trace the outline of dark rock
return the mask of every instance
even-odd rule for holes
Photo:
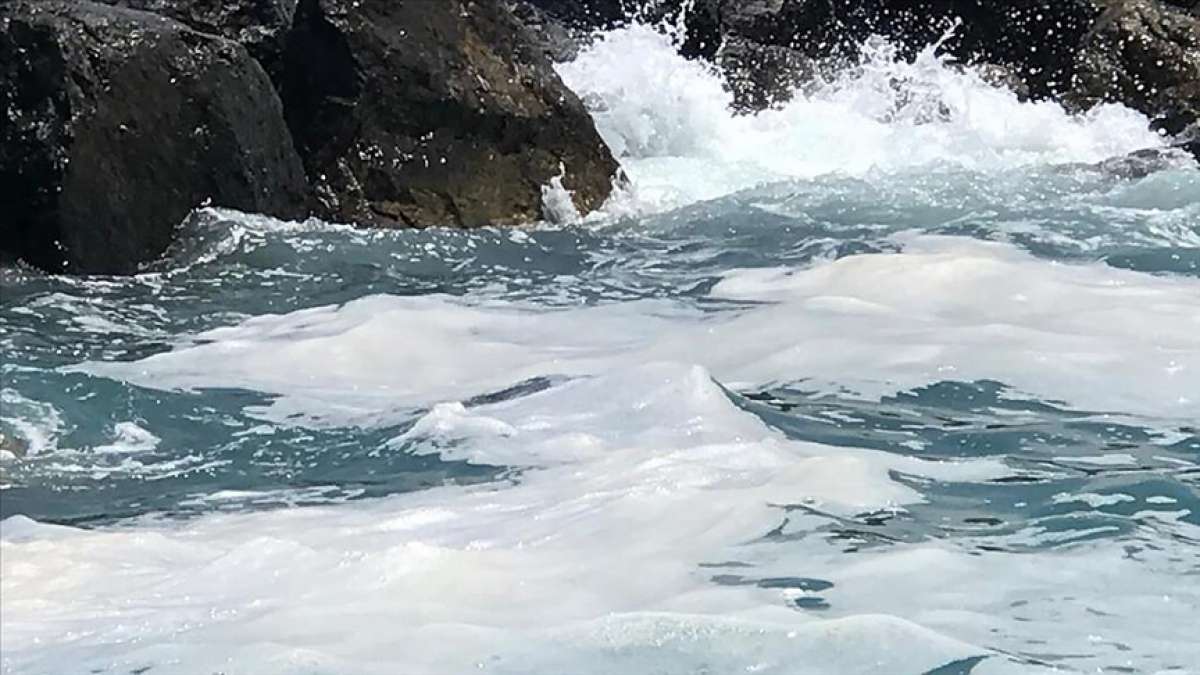
[[[1189,160],[1186,154],[1177,148],[1160,149],[1156,148],[1149,148],[1130,153],[1126,155],[1107,159],[1095,165],[1096,169],[1108,175],[1123,179],[1138,179],[1163,170],[1178,167]]]
[[[1174,146],[1193,155],[1198,160],[1200,160],[1200,122],[1194,122],[1174,137]]]
[[[647,3],[643,0],[522,0],[527,4],[553,18],[577,29],[594,30],[609,28],[625,22],[631,18],[640,6]]]
[[[685,56],[712,58],[720,44],[715,9],[710,6],[710,0],[515,0],[533,8],[570,29],[587,33],[605,30],[635,22],[666,27],[680,33],[681,51]]]
[[[524,27],[534,47],[540,51],[550,61],[559,63],[573,60],[578,54],[582,47],[590,41],[591,33],[588,29],[571,24],[561,17],[557,17],[526,0],[509,0],[506,4],[508,9]]]
[[[726,75],[726,84],[733,96],[733,108],[740,112],[751,112],[775,106],[789,100],[797,89],[812,78],[817,67],[817,62],[800,51],[786,46],[766,45],[738,36],[731,36],[725,40],[715,55],[716,63]]]
[[[80,273],[127,273],[166,250],[175,229],[193,207],[205,203],[286,217],[300,216],[307,191],[302,168],[291,143],[276,94],[262,68],[236,42],[195,32],[172,20],[146,13],[84,2],[18,0],[0,5],[0,247],[48,271]]]
[[[1165,4],[1184,10],[1196,16],[1200,16],[1200,0],[1165,0]]]
[[[1200,117],[1200,19],[1178,9],[1146,0],[1110,0],[1105,11],[1082,42],[1075,59],[1076,75],[1072,99],[1085,106],[1101,102],[1119,102],[1153,116],[1157,126],[1167,133],[1175,135]]]
[[[1193,0],[952,0],[698,0],[686,23],[689,33],[684,53],[713,60],[725,71],[738,108],[759,109],[784,101],[808,76],[856,61],[869,37],[883,36],[897,49],[898,57],[910,59],[931,44],[962,64],[977,67],[987,80],[1010,88],[1023,98],[1058,100],[1079,111],[1101,102],[1120,102],[1152,116],[1155,127],[1174,135],[1200,117],[1200,2]]]
[[[297,0],[99,0],[106,3],[151,12],[172,18],[198,31],[223,36],[242,44],[277,83],[281,74],[281,62],[288,32],[293,22]]]
[[[302,0],[288,43],[282,93],[289,124],[326,218],[379,226],[472,226],[526,223],[541,216],[541,187],[561,171],[581,213],[595,208],[608,196],[617,166],[580,101],[565,86],[513,16],[499,2],[464,0]]]
[[[693,38],[697,43],[718,45],[734,36],[760,44],[789,48],[810,59],[853,61],[868,38],[879,35],[896,46],[901,57],[910,58],[929,45],[942,42],[942,51],[965,63],[990,63],[1020,74],[1033,97],[1046,97],[1067,89],[1074,49],[1101,11],[1089,0],[1059,0],[1050,4],[1040,0],[919,0],[915,2],[892,0],[700,0],[700,19],[688,25],[714,34]]]
[[[980,63],[973,66],[983,81],[995,87],[1004,88],[1016,94],[1019,99],[1024,101],[1033,97],[1028,85],[1024,79],[1010,67],[987,63]]]

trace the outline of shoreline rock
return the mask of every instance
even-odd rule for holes
[[[242,44],[277,84],[282,70],[282,58],[288,34],[292,26],[298,0],[96,0],[104,3],[153,13],[173,19],[199,32],[221,36]]]
[[[282,96],[289,125],[315,189],[321,217],[383,227],[512,225],[541,218],[541,187],[565,169],[564,182],[582,213],[595,209],[608,197],[618,167],[581,102],[560,80],[547,59],[524,34],[524,28],[497,2],[445,0],[436,4],[374,0],[301,0],[285,57]]]
[[[400,227],[510,225],[530,223],[542,217],[542,187],[559,175],[581,214],[595,209],[608,197],[619,168],[580,101],[559,80],[544,50],[501,0],[252,0],[241,2],[214,0],[10,0],[0,4],[0,251],[52,273],[126,274],[162,254],[189,211],[208,204],[287,218],[311,215],[364,226]]]
[[[219,37],[198,33],[172,20],[153,14],[82,1],[16,0],[0,6],[0,202],[0,246],[43,270],[63,273],[131,273],[166,250],[180,221],[196,206],[204,202],[287,218],[301,215],[306,186],[299,157],[293,149],[278,99],[265,73],[240,44]]]
[[[1176,7],[1146,0],[1106,0],[1104,11],[1082,43],[1075,59],[1075,85],[1069,97],[1082,107],[1101,102],[1119,102],[1151,116],[1154,126],[1171,135],[1177,135],[1200,118],[1200,18]]]

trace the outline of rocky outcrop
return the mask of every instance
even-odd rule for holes
[[[281,62],[288,34],[293,22],[298,0],[97,0],[109,4],[156,13],[176,20],[200,32],[223,36],[242,44],[276,82],[281,74]]]
[[[126,273],[162,253],[189,210],[205,203],[289,218],[314,213],[330,220],[376,226],[471,226],[528,223],[542,216],[542,187],[556,177],[572,193],[575,208],[586,213],[607,198],[618,167],[578,99],[560,82],[539,42],[513,16],[507,0],[109,0],[102,4],[64,0],[0,1],[0,252],[57,273]]]
[[[1083,107],[1100,102],[1119,102],[1154,116],[1156,125],[1171,134],[1178,134],[1200,118],[1200,18],[1183,10],[1147,0],[1111,0],[1105,3],[1105,10],[1083,40],[1074,62],[1075,74],[1072,98]]]
[[[380,226],[453,225],[467,227],[528,222],[541,216],[541,187],[561,171],[581,213],[595,208],[608,196],[617,166],[580,101],[563,85],[541,51],[532,47],[516,20],[498,2],[443,0],[437,3],[385,0],[301,0],[286,51],[282,95],[290,127],[314,185],[322,215],[331,219]]]
[[[84,2],[18,0],[0,5],[0,247],[45,270],[74,273],[127,273],[166,250],[176,227],[194,206],[206,203],[286,217],[300,215],[306,189],[301,163],[293,148],[278,99],[264,71],[237,42],[193,31],[174,21],[156,15]]]
[[[525,0],[505,0],[506,7],[520,23],[524,26],[534,48],[540,51],[545,58],[555,63],[567,62],[574,59],[585,44],[589,41],[592,31],[586,27],[576,26],[565,17],[557,16]]]
[[[577,29],[593,30],[611,27],[626,21],[642,6],[651,3],[644,0],[519,0],[520,4],[525,4],[554,19]]]

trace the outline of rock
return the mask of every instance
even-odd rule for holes
[[[765,45],[737,36],[732,36],[725,40],[715,55],[716,63],[726,75],[726,84],[733,96],[733,108],[740,112],[752,112],[775,106],[790,100],[795,90],[812,77],[817,67],[815,61],[798,50],[785,46]]]
[[[941,42],[943,51],[965,63],[990,63],[1020,74],[1033,97],[1046,97],[1064,89],[1069,79],[1073,49],[1100,12],[1089,0],[1064,0],[1048,3],[1038,0],[921,0],[914,2],[891,0],[701,0],[700,19],[688,25],[715,32],[694,41],[716,45],[734,38],[795,50],[808,59],[849,61],[858,58],[860,46],[873,36],[882,36],[897,47],[900,57],[910,58],[930,44]]]
[[[23,439],[14,435],[8,435],[0,431],[0,456],[6,453],[16,457],[24,457],[28,452],[29,447],[27,442]]]
[[[1119,102],[1152,116],[1157,126],[1170,134],[1177,134],[1200,117],[1200,19],[1181,10],[1147,0],[1109,0],[1106,9],[1083,41],[1075,58],[1076,76],[1071,98],[1084,107],[1101,102]]]
[[[1200,122],[1194,122],[1174,137],[1174,146],[1189,153],[1200,161]]]
[[[76,273],[128,273],[165,251],[177,226],[195,206],[206,203],[285,217],[302,215],[307,185],[283,119],[280,103],[264,71],[238,43],[190,30],[175,21],[147,13],[85,2],[17,0],[0,5],[0,248],[48,271]]]
[[[975,71],[983,81],[995,87],[1004,88],[1016,94],[1019,99],[1023,101],[1029,100],[1032,96],[1029,86],[1021,76],[1010,67],[987,63],[980,63],[973,66]]]
[[[617,166],[579,99],[567,89],[513,16],[496,0],[301,0],[286,50],[282,97],[290,127],[326,218],[375,226],[475,226],[525,223],[541,217],[541,187],[561,172],[580,212],[592,211],[608,196]]]
[[[224,36],[242,44],[276,82],[281,74],[281,61],[286,44],[287,34],[293,23],[297,0],[98,0],[106,3],[151,12],[174,19],[200,32]]]
[[[558,63],[573,60],[584,45],[588,43],[591,32],[585,28],[570,24],[563,18],[557,17],[526,0],[509,0],[506,4],[507,8],[524,27],[533,45],[550,61]]]
[[[932,43],[958,62],[977,67],[986,80],[1012,88],[1022,98],[1057,100],[1079,111],[1101,102],[1120,102],[1152,116],[1155,127],[1174,135],[1200,117],[1200,2],[1191,0],[948,0],[698,0],[686,23],[690,34],[684,52],[716,61],[726,74],[738,108],[759,109],[780,103],[806,78],[829,69],[831,64],[853,62],[870,36],[882,36],[895,46],[900,58],[910,58]]]
[[[1165,0],[1165,4],[1181,9],[1196,16],[1200,16],[1200,0]]]
[[[609,28],[625,22],[632,17],[638,7],[647,3],[636,0],[523,0],[524,3],[553,18],[577,29],[594,30]]]
[[[1108,175],[1123,179],[1138,179],[1166,169],[1175,168],[1188,161],[1187,155],[1178,148],[1159,149],[1154,147],[1130,153],[1126,155],[1107,159],[1095,165],[1096,169]]]

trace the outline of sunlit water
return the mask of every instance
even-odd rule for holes
[[[0,459],[3,670],[12,673],[859,673],[1200,672],[1200,170],[1187,158],[1167,158],[1146,175],[1097,162],[1162,143],[1136,114],[1115,106],[1073,118],[1052,104],[1029,104],[927,54],[906,65],[875,44],[866,63],[776,111],[734,118],[716,76],[679,58],[656,32],[636,27],[607,35],[561,73],[586,100],[631,180],[601,213],[585,220],[524,230],[380,232],[206,210],[192,218],[170,257],[139,277],[76,279],[1,272],[2,432],[24,447]]]

